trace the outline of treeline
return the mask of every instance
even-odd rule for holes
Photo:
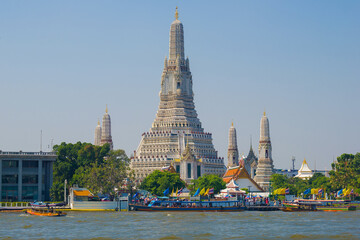
[[[303,193],[308,189],[322,189],[326,193],[330,194],[342,189],[353,189],[355,193],[360,194],[360,153],[354,154],[343,154],[337,158],[337,161],[332,164],[332,169],[329,173],[330,177],[326,177],[320,173],[315,173],[312,177],[308,179],[292,178],[279,174],[273,174],[271,178],[271,186],[273,191],[277,189],[284,188],[289,188],[291,194],[299,196]]]
[[[162,196],[164,191],[168,188],[170,192],[181,189],[186,187],[190,190],[190,194],[193,195],[199,188],[201,189],[206,188],[204,189],[214,188],[214,194],[220,193],[220,190],[226,188],[226,185],[222,178],[216,175],[204,175],[195,180],[192,180],[190,184],[187,184],[181,179],[179,174],[174,172],[166,171],[155,170],[155,171],[148,175],[143,181],[139,187],[139,189],[145,190],[149,191],[152,195]]]
[[[109,144],[105,144],[102,146],[95,146],[89,143],[84,143],[78,142],[75,144],[62,142],[60,145],[54,145],[54,150],[58,156],[53,168],[53,184],[50,191],[50,196],[53,201],[62,201],[64,197],[64,183],[67,179],[68,186],[79,185],[77,186],[87,188],[94,193],[114,194],[114,189],[116,188],[120,189],[126,179],[129,168],[129,159],[123,150],[117,150],[111,151]]]

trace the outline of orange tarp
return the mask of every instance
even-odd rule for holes
[[[76,196],[93,196],[93,194],[88,190],[75,190],[73,191]]]

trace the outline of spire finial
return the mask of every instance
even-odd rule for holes
[[[108,107],[106,103],[106,113],[108,113]]]
[[[175,19],[178,20],[178,7],[176,6]]]
[[[233,128],[234,124],[233,126],[233,121],[232,121],[231,125]]]
[[[266,116],[266,110],[264,109],[263,117],[264,116]]]
[[[252,149],[252,135],[250,135],[250,149]]]
[[[98,125],[100,125],[100,120],[98,118]]]

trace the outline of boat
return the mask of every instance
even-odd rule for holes
[[[57,211],[53,209],[47,209],[34,208],[26,210],[26,214],[27,213],[31,215],[41,216],[56,217],[66,216],[66,213],[61,211]]]
[[[172,211],[195,212],[222,212],[229,211],[227,212],[244,211],[246,208],[238,201],[174,201],[168,200],[164,201],[160,200],[152,200],[148,205],[134,204],[129,204],[130,210],[137,211]]]
[[[33,201],[35,202],[33,202],[29,204],[33,207],[59,207],[67,205],[63,202],[59,203],[48,203]]]
[[[280,209],[285,212],[291,212],[308,211],[317,211],[317,209],[315,205],[308,204],[290,203],[283,203],[283,207],[281,208]]]
[[[347,211],[356,210],[356,206],[353,206],[348,202],[341,200],[322,200],[300,199],[296,199],[294,202],[288,203],[285,202],[282,209],[281,210],[286,212],[303,211]]]

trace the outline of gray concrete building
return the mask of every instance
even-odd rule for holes
[[[1,201],[32,201],[36,200],[41,201],[50,201],[50,189],[52,185],[53,169],[53,164],[57,157],[56,153],[50,152],[8,152],[0,151],[0,185]]]

